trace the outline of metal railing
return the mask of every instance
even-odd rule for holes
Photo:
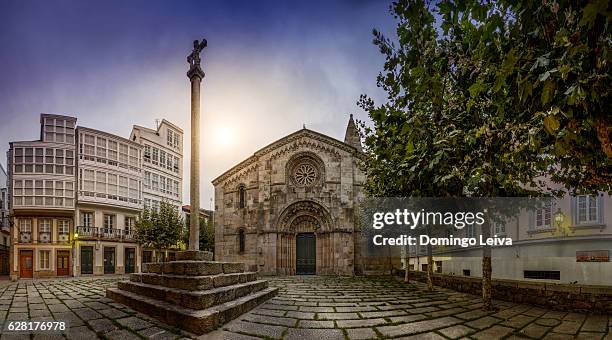
[[[133,239],[134,235],[134,229],[103,228],[81,226],[77,226],[77,232],[80,238],[91,238],[110,239],[129,240]]]

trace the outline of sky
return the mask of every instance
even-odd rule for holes
[[[389,13],[387,1],[102,1],[0,1],[0,154],[5,155],[10,141],[33,140],[39,137],[39,113],[63,114],[77,117],[77,125],[98,129],[128,138],[133,124],[154,128],[156,119],[166,119],[182,128],[185,134],[183,201],[189,203],[190,107],[186,57],[191,51],[193,39],[207,38],[208,46],[202,53],[202,67],[206,75],[202,83],[201,106],[201,208],[209,208],[214,191],[211,181],[264,146],[304,126],[342,141],[350,113],[358,119],[367,120],[367,114],[355,104],[362,93],[381,102],[385,95],[376,85],[376,77],[383,67],[384,59],[372,42],[372,29],[376,28],[389,35],[393,35],[395,23]],[[0,164],[6,166],[6,158],[1,156]]]

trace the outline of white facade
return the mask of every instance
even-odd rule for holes
[[[177,211],[180,211],[182,199],[183,143],[183,131],[173,124],[163,119],[156,130],[151,129],[139,126],[134,126],[131,134],[130,139],[141,145],[143,149],[142,165],[143,169],[143,202],[145,207],[158,210],[160,202],[165,201],[172,204],[177,207]]]
[[[143,207],[142,198],[142,147],[134,142],[112,134],[84,127],[78,127],[78,177],[77,205],[75,213],[76,229],[79,239],[75,247],[75,275],[128,273],[138,271],[139,246],[133,241],[135,222]]]
[[[11,142],[8,154],[9,192],[13,225],[12,236],[11,277],[30,277],[65,276],[70,275],[71,232],[74,225],[73,221],[75,205],[75,183],[76,165],[75,134],[76,118],[57,115],[41,114],[40,140],[32,141]]]
[[[492,278],[505,279],[543,281],[562,283],[576,282],[581,284],[608,285],[612,282],[612,263],[610,259],[612,252],[612,196],[601,193],[595,196],[574,196],[568,195],[559,199],[551,199],[548,205],[530,213],[526,212],[504,225],[492,225],[491,235],[511,238],[513,242],[512,246],[497,246],[492,248]],[[482,276],[482,250],[455,248],[438,253],[434,247],[434,272],[464,276]],[[426,270],[427,259],[425,255],[426,247],[412,247],[410,264],[413,270]],[[456,237],[465,237],[483,234],[470,226],[458,231]],[[415,257],[418,250],[419,257]]]

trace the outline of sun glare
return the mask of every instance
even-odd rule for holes
[[[215,130],[215,137],[214,139],[216,143],[220,146],[227,146],[231,145],[235,143],[237,138],[235,130],[230,127],[226,126],[222,126],[216,129]]]

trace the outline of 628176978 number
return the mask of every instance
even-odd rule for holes
[[[61,332],[66,330],[67,326],[65,321],[10,321],[6,323],[3,331],[6,332]]]

